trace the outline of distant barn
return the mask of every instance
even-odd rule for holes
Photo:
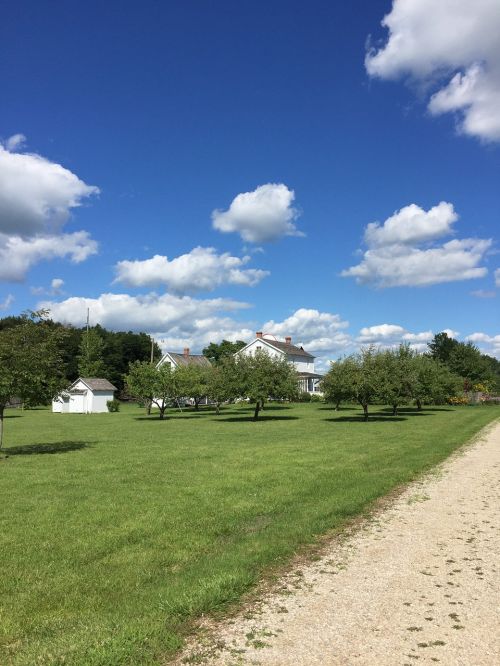
[[[110,383],[107,379],[99,378],[78,378],[69,388],[61,392],[52,403],[52,411],[56,413],[102,413],[108,411],[107,402],[113,400],[116,387]]]

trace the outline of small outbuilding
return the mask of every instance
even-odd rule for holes
[[[52,401],[52,411],[56,413],[102,413],[108,411],[107,402],[113,400],[116,387],[110,383],[107,379],[99,378],[78,378],[69,388],[63,391]]]

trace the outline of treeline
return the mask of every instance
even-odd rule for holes
[[[385,404],[392,406],[392,413],[396,416],[399,406],[414,403],[420,411],[423,404],[442,404],[449,401],[457,404],[468,402],[468,393],[475,391],[479,393],[498,392],[500,380],[500,363],[495,359],[483,354],[472,343],[462,343],[448,337],[446,333],[439,333],[429,345],[429,353],[419,354],[407,344],[402,344],[396,349],[380,349],[369,347],[333,363],[321,383],[321,389],[327,402],[334,403],[337,410],[342,402],[356,402],[362,407],[365,420],[368,419],[370,405]]]
[[[449,336],[444,331],[434,336],[428,347],[430,356],[444,365],[455,375],[461,379],[463,384],[462,390],[467,392],[473,390],[473,385],[482,384],[489,391],[500,394],[500,361],[494,357],[484,354],[471,342],[463,343]]]
[[[85,327],[79,328],[66,325],[44,318],[35,324],[61,331],[59,338],[60,356],[64,376],[69,384],[80,376],[99,376],[107,379],[122,392],[124,387],[124,375],[128,372],[129,364],[138,361],[151,360],[151,337],[145,333],[123,332],[110,331],[98,325],[90,328],[88,336]],[[0,319],[0,331],[11,329],[25,323],[25,318],[12,316]],[[161,357],[161,351],[157,343],[153,343],[153,359],[157,362]]]

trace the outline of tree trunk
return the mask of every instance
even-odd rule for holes
[[[367,422],[368,420],[368,404],[365,403],[362,405],[363,409],[364,417],[364,421]]]
[[[0,451],[1,451],[3,443],[3,439],[4,419],[4,411],[5,407],[4,405],[0,405]]]
[[[216,414],[219,415],[220,413],[220,403],[218,402],[216,402]]]
[[[417,410],[420,411],[422,410],[422,403],[420,399],[418,399],[416,400]]]
[[[148,416],[151,415],[152,402],[151,400],[147,400],[146,403],[146,412]]]
[[[159,405],[159,416],[160,420],[164,420],[165,416],[165,412],[167,408],[167,405],[165,401],[161,401],[163,402]]]
[[[261,404],[259,400],[257,400],[255,406],[254,416],[254,420],[257,420],[258,418],[259,412],[261,408]]]
[[[336,403],[335,407],[335,411],[339,411],[340,400],[339,399]]]
[[[396,416],[397,414],[398,405],[397,404],[393,404],[392,407],[392,416]]]

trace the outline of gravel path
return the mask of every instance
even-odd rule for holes
[[[283,578],[280,584],[260,602],[234,618],[199,632],[196,638],[176,663],[197,663],[215,666],[257,665],[270,666],[337,666],[341,665],[396,666],[435,664],[454,666],[494,666],[500,663],[499,599],[500,577],[500,426],[499,422],[472,444],[455,455],[422,481],[411,485],[392,505],[340,543],[332,543],[318,562],[306,564]]]

